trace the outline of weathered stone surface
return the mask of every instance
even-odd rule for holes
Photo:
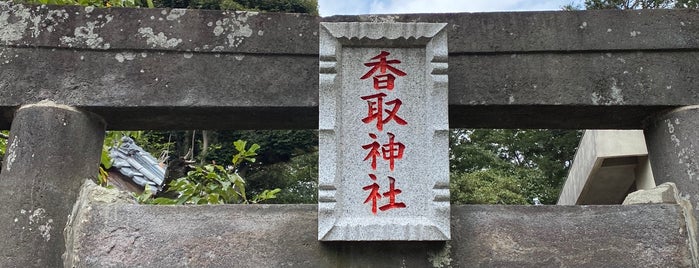
[[[406,14],[343,16],[326,17],[321,21],[332,22],[437,22],[449,24],[449,54],[552,52],[552,51],[612,51],[668,49],[695,49],[699,40],[699,27],[697,23],[699,11],[690,9],[680,10],[659,10],[634,10],[620,11],[614,10],[563,12],[508,12],[429,14]]]
[[[183,53],[170,53],[146,51],[128,52],[129,58],[120,63],[117,57],[124,51],[91,51],[6,48],[6,53],[20,56],[10,64],[3,65],[0,74],[0,91],[5,97],[0,100],[0,110],[4,111],[28,102],[36,102],[47,99],[92,111],[103,116],[111,129],[167,129],[198,128],[202,129],[223,128],[255,129],[260,128],[296,128],[311,127],[307,119],[317,123],[317,118],[309,119],[310,115],[317,116],[317,86],[310,82],[317,82],[317,57],[282,56],[262,56],[245,54]],[[0,129],[8,122],[3,120]]]
[[[672,182],[676,184],[679,192],[679,196],[690,200],[697,216],[699,205],[699,185],[697,181],[699,177],[699,105],[679,108],[651,119],[645,131],[647,147],[656,183]]]
[[[76,109],[47,102],[24,106],[18,110],[11,128],[8,147],[0,176],[0,202],[3,206],[0,210],[0,267],[53,267],[61,263],[61,255],[66,247],[62,232],[77,196],[82,182],[86,179],[97,175],[101,149],[104,136],[104,122],[94,115]]]
[[[82,231],[83,224],[80,223],[87,221],[91,208],[94,203],[111,204],[109,203],[132,204],[136,204],[135,198],[129,193],[121,191],[115,188],[110,189],[96,185],[92,180],[88,179],[83,183],[72,211],[63,230],[63,234],[66,246],[64,254],[62,255],[64,267],[75,267],[79,261],[77,254],[80,250],[81,245],[72,240]]]
[[[699,92],[694,79],[686,79],[699,73],[699,52],[632,51],[628,52],[590,52],[581,53],[550,53],[450,55],[449,61],[450,95],[450,124],[459,126],[501,128],[567,128],[590,129],[606,128],[617,129],[640,129],[645,118],[670,106],[694,105],[699,102]]]
[[[148,206],[117,204],[94,204],[74,241],[80,245],[78,267],[275,267],[290,266],[313,267],[359,267],[374,266],[397,267],[515,267],[690,267],[691,261],[682,209],[676,205],[598,206],[460,206],[452,207],[452,242],[318,242],[316,230],[316,205]]]
[[[679,202],[677,194],[677,189],[674,183],[669,182],[659,185],[653,189],[639,190],[631,193],[624,199],[623,205],[640,204],[659,204],[663,203],[670,204],[678,204]]]
[[[318,24],[319,18],[305,14],[264,13],[250,12],[174,9],[99,8],[75,6],[44,6],[20,5],[2,1],[0,5],[0,25],[4,30],[0,32],[0,44],[12,47],[51,47],[81,50],[114,50],[122,53],[122,60],[132,60],[131,51],[186,51],[192,53],[240,53],[271,54],[317,54],[318,42],[310,43],[309,39],[317,39]],[[11,55],[4,55],[0,58],[12,60]]]
[[[318,123],[318,18],[307,15],[159,9],[95,9],[91,11],[80,7],[19,7],[2,2],[0,14],[12,16],[0,21],[3,30],[0,42],[0,107],[0,128],[7,128],[17,106],[47,99],[92,111],[101,115],[112,129],[235,128],[315,128]],[[448,22],[450,123],[452,127],[531,128],[640,128],[643,119],[663,109],[699,103],[699,92],[694,84],[699,78],[699,45],[699,17],[696,10],[645,10],[641,11],[610,11],[434,14],[330,17],[322,21]]]
[[[449,227],[448,137],[447,96],[447,41],[445,24],[431,23],[322,23],[321,28],[320,97],[319,220],[318,239],[325,241],[349,240],[354,241],[448,240],[450,236]],[[369,62],[390,65],[372,67]]]

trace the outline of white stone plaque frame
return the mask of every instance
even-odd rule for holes
[[[448,147],[448,59],[446,23],[379,23],[342,22],[320,24],[319,106],[319,156],[318,239],[322,241],[441,241],[450,240],[450,213]],[[415,115],[411,115],[407,108],[400,108],[410,122],[419,122],[409,127],[419,128],[417,136],[408,131],[403,137],[408,139],[414,136],[409,159],[404,159],[396,169],[400,169],[402,177],[410,177],[410,181],[402,181],[403,194],[397,196],[406,199],[408,206],[404,209],[393,209],[390,213],[373,214],[363,201],[367,193],[357,184],[357,180],[368,181],[367,175],[357,167],[366,153],[362,152],[361,146],[368,137],[356,133],[354,123],[342,120],[356,120],[354,115],[361,116],[361,111],[349,111],[353,109],[363,109],[366,116],[366,102],[346,93],[364,87],[356,73],[367,71],[363,63],[382,50],[393,50],[403,61],[398,67],[411,69],[408,82],[396,83],[396,91],[405,101],[409,100]],[[345,107],[358,103],[362,108]]]

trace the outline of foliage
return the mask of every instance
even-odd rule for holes
[[[699,1],[693,0],[585,0],[584,4],[587,9],[648,9],[671,8],[697,8]]]
[[[225,163],[227,156],[235,153],[234,148],[229,147],[232,138],[245,140],[259,144],[263,149],[258,150],[257,162],[253,163],[247,162],[239,167],[239,173],[246,178],[248,188],[251,193],[259,193],[266,189],[281,188],[283,198],[279,198],[277,201],[291,200],[288,202],[312,202],[315,198],[308,195],[304,195],[298,199],[289,197],[289,193],[296,190],[307,193],[308,187],[312,188],[317,181],[317,167],[318,133],[314,130],[247,130],[243,131],[221,131],[213,133],[211,149],[206,157],[206,162],[213,163]]]
[[[9,132],[7,131],[0,131],[0,163],[2,163],[2,158],[3,160],[4,156],[6,150],[7,142],[9,138]]]
[[[59,5],[79,5],[83,6],[106,7],[148,7],[153,8],[154,6],[153,0],[110,0],[106,1],[98,0],[13,0],[18,3],[34,4],[47,5],[45,4]]]
[[[453,204],[527,204],[527,198],[520,192],[521,184],[515,176],[508,174],[504,174],[499,170],[492,170],[482,170],[455,175],[450,177],[451,199]]]
[[[261,11],[270,12],[304,13],[315,15],[318,15],[318,7],[317,0],[161,0],[156,2],[157,7],[190,8],[196,9],[233,10]]]
[[[452,129],[450,140],[450,157],[452,202],[469,204],[482,203],[519,204],[521,200],[531,200],[537,196],[544,204],[553,204],[557,201],[558,195],[572,162],[582,132],[571,130],[516,130]],[[502,186],[502,193],[493,191]]]
[[[6,149],[7,142],[9,138],[9,131],[5,131],[0,131],[0,155],[4,154],[4,153]]]
[[[248,148],[246,148],[247,142],[239,140],[234,142],[234,146],[238,152],[232,158],[232,165],[226,168],[220,165],[211,164],[198,167],[187,173],[187,176],[171,181],[168,185],[168,192],[177,192],[177,197],[173,199],[165,197],[152,198],[152,193],[146,188],[143,194],[137,195],[137,199],[140,203],[159,204],[196,204],[257,203],[262,201],[276,198],[276,194],[280,192],[280,189],[269,190],[265,190],[253,196],[253,198],[247,198],[245,182],[237,172],[238,167],[245,162],[255,163],[256,151],[261,147],[257,144],[253,144]]]
[[[699,8],[699,0],[585,0],[583,6],[572,4],[567,5],[562,8],[565,10],[578,10],[584,8],[589,10],[610,9],[617,9],[621,10],[628,9],[648,9],[671,8]]]
[[[224,10],[256,11],[298,13],[307,13],[313,15],[318,15],[318,7],[317,0],[106,0],[108,1],[100,0],[12,0],[17,3],[45,5],[47,4],[58,5],[72,5],[91,6],[103,8],[106,7],[147,7],[152,8],[156,7],[169,8],[182,8],[201,9]]]
[[[317,197],[318,191],[317,187],[318,181],[318,151],[302,154],[291,158],[288,162],[282,162],[260,167],[256,172],[250,173],[246,178],[250,181],[258,182],[258,188],[264,189],[267,188],[281,188],[282,190],[274,201],[276,203],[317,203]]]

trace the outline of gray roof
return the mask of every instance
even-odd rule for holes
[[[155,193],[163,188],[165,170],[151,154],[147,152],[142,148],[135,144],[134,140],[124,135],[119,146],[114,146],[110,149],[109,154],[112,160],[112,166],[116,168],[121,174],[130,178],[135,183],[144,187],[147,185],[150,187],[151,192]]]

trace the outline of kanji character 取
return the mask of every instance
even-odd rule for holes
[[[367,116],[361,120],[366,124],[376,120],[376,126],[379,131],[383,131],[383,125],[393,120],[400,125],[405,125],[408,123],[406,121],[397,115],[397,113],[401,106],[403,102],[399,99],[395,99],[384,103],[384,99],[387,95],[383,93],[373,94],[375,95],[362,96],[361,99],[366,100],[368,104],[368,111]],[[384,104],[393,106],[392,110],[383,109]],[[384,111],[387,115],[384,119]]]

